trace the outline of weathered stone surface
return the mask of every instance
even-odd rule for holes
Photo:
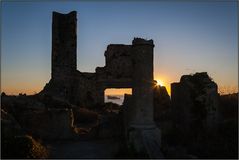
[[[156,131],[158,130],[154,122],[153,115],[154,106],[153,97],[153,89],[154,85],[153,76],[153,49],[154,47],[153,40],[147,40],[140,38],[134,38],[132,45],[112,44],[108,46],[105,55],[106,63],[104,67],[97,67],[95,73],[83,73],[76,70],[76,11],[65,15],[59,13],[53,12],[52,37],[52,77],[50,81],[39,94],[42,95],[49,95],[53,97],[57,97],[63,99],[63,100],[73,104],[90,107],[90,106],[101,105],[104,103],[104,90],[108,88],[132,88],[133,91],[132,96],[132,106],[127,109],[129,113],[134,113],[129,116],[126,123],[128,124],[126,130],[131,133],[130,128],[134,128],[142,133],[150,128],[151,129],[148,134],[144,134],[141,134],[140,138],[129,136],[130,140],[132,138],[137,141],[146,140],[149,133],[150,134],[155,134],[159,133],[159,135],[151,138],[150,143],[144,144],[150,154],[151,157],[154,157],[149,148],[149,147],[154,140],[159,144],[156,145],[160,146],[160,133]]]
[[[138,128],[131,128],[128,136],[129,140],[128,139],[128,144],[129,146],[133,146],[135,150],[139,153],[147,155],[148,158],[163,158],[163,155],[161,151],[161,143],[160,138],[161,140],[161,134],[159,129],[155,127],[155,128],[142,129]]]
[[[70,139],[75,138],[76,134],[74,133],[73,122],[73,117],[72,110],[70,109],[50,109],[48,110],[36,112],[25,112],[19,120],[20,124],[23,124],[23,126],[27,131],[33,135],[42,139]]]
[[[74,11],[67,14],[61,14],[53,11],[52,36],[52,78],[40,93],[42,95],[48,95],[54,98],[55,97],[76,105],[90,107],[104,104],[104,90],[108,88],[135,88],[135,95],[137,95],[137,88],[140,88],[142,82],[142,88],[148,88],[148,98],[142,98],[142,102],[151,97],[150,103],[146,103],[151,106],[146,108],[148,109],[152,108],[152,95],[151,94],[152,90],[153,68],[153,47],[154,45],[152,40],[147,40],[139,38],[135,38],[132,43],[132,45],[114,44],[109,44],[105,53],[105,57],[106,63],[104,67],[97,67],[95,73],[85,73],[81,72],[76,69],[76,12]],[[147,112],[152,114],[152,111],[145,111]],[[137,102],[140,107],[141,102]],[[140,110],[144,110],[143,106]],[[139,92],[142,89],[138,89]],[[151,117],[150,115],[145,117]],[[140,112],[136,114],[137,116]]]
[[[28,135],[22,135],[13,137],[10,138],[2,137],[1,146],[1,158],[4,159],[27,159],[31,158],[33,159],[35,158],[40,159],[44,159],[48,158],[48,150],[40,143],[30,136]]]
[[[98,135],[99,138],[117,138],[123,134],[122,131],[122,125],[119,116],[115,113],[104,113],[100,118],[99,122]]]
[[[75,107],[59,100],[53,99],[50,100],[39,96],[3,96],[2,99],[2,104],[7,107],[3,107],[8,111],[8,113],[12,114],[23,130],[35,136],[40,137],[44,139],[62,139],[71,138],[74,136],[73,129],[73,122],[74,120],[71,108]],[[68,107],[69,109],[65,108]]]
[[[97,122],[99,118],[99,114],[96,112],[89,110],[85,108],[77,108],[73,109],[74,118],[74,122],[76,125],[82,123],[82,124],[97,123]]]
[[[132,50],[131,45],[122,45],[110,44],[112,45],[108,45],[107,49],[105,52],[105,56],[106,64],[105,68],[108,78],[117,78],[115,79],[122,78],[131,78],[132,72],[132,65],[131,54]]]
[[[1,104],[8,113],[15,114],[16,112],[16,115],[18,111],[20,112],[22,110],[41,110],[45,109],[45,105],[36,99],[36,97],[32,96],[5,96],[1,98]]]
[[[154,87],[153,78],[153,51],[154,45],[152,40],[146,40],[139,38],[135,38],[132,43],[133,43],[133,62],[134,66],[133,71],[134,71],[132,76],[133,78],[133,89],[132,93],[134,106],[134,117],[131,123],[135,125],[142,125],[146,124],[149,125],[153,125],[153,85]],[[141,118],[144,117],[143,119]]]
[[[183,130],[189,131],[191,126],[199,126],[209,128],[215,126],[219,119],[218,108],[218,101],[219,95],[217,91],[217,83],[213,82],[206,72],[201,73],[197,73],[193,75],[186,75],[182,76],[180,82],[171,84],[171,94],[172,106],[176,116],[177,117],[176,122],[181,124],[179,125],[185,128]]]
[[[70,76],[75,72],[76,68],[76,47],[77,43],[76,38],[76,31],[77,24],[76,15],[76,11],[73,11],[68,14],[63,14],[55,12],[53,12],[52,31],[52,77],[53,79],[64,78],[70,78],[67,76]]]
[[[130,123],[132,116],[130,115],[134,114],[133,111],[134,110],[130,108],[134,107],[133,104],[133,102],[132,95],[128,94],[125,94],[124,97],[124,99],[122,107],[123,116],[124,126],[125,128],[129,128],[129,121]],[[127,135],[127,132],[126,133]]]
[[[1,131],[2,137],[6,138],[11,137],[9,138],[16,136],[24,135],[24,132],[19,124],[12,115],[8,113],[2,109],[1,110]]]
[[[26,135],[27,133],[22,128],[12,115],[1,109],[1,158],[8,158],[6,159],[12,158],[10,159],[17,158],[23,158],[21,159],[28,158],[47,158],[48,154],[46,148],[39,143],[30,136]]]
[[[162,86],[155,86],[154,91],[154,119],[155,121],[159,121],[159,120],[164,118],[166,113],[167,113],[167,110],[168,112],[171,106],[171,102],[170,98],[166,89],[166,87]]]

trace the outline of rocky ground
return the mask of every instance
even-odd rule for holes
[[[118,151],[119,145],[117,141],[113,139],[97,139],[93,140],[87,140],[69,141],[65,141],[53,142],[46,144],[47,148],[49,151],[49,158],[58,159],[65,158],[69,159],[74,158],[111,158],[115,156],[115,155]]]
[[[55,103],[57,108],[48,107],[40,97],[23,95],[17,96],[10,96],[2,95],[1,118],[2,135],[1,144],[1,158],[93,158],[147,158],[147,155],[139,154],[132,149],[128,149],[125,141],[121,113],[119,112],[120,106],[110,103],[104,105],[101,110],[97,109],[88,109],[81,107],[80,108],[58,100],[51,101],[53,107]],[[223,120],[218,128],[209,132],[205,130],[200,132],[193,142],[187,141],[188,137],[180,132],[175,126],[173,119],[172,109],[170,106],[168,96],[158,96],[165,100],[155,102],[156,106],[160,114],[155,113],[156,122],[161,130],[162,142],[161,150],[166,158],[233,158],[238,157],[238,102],[238,94],[220,96],[220,110]],[[159,102],[164,102],[169,106],[165,108],[160,106]]]
[[[117,110],[117,106],[113,104],[106,104],[100,111],[89,110],[85,108],[71,105],[65,102],[62,102],[56,99],[50,104],[44,101],[41,97],[21,95],[17,96],[8,96],[4,94],[1,96],[2,100],[1,118],[2,132],[2,158],[80,158],[112,158],[117,153],[119,146],[119,141],[118,137],[120,133],[120,128],[118,123],[120,123],[119,114],[112,111],[112,105],[114,110]]]

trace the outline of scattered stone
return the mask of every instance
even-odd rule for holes
[[[43,159],[48,158],[49,154],[47,149],[45,147],[30,136],[26,135],[22,135],[24,136],[17,136],[5,139],[6,138],[2,139],[1,144],[1,150],[2,150],[1,154],[1,158],[12,159],[27,159],[29,158],[34,159],[32,158]]]
[[[71,109],[53,109],[52,107],[52,109],[41,111],[34,112],[30,111],[28,112],[24,112],[19,120],[19,123],[22,124],[25,129],[30,133],[36,137],[40,138],[41,139],[48,139],[52,140],[57,139],[73,139],[77,136],[74,131],[74,127],[73,125],[74,121],[73,114]]]
[[[12,115],[6,112],[2,109],[1,110],[1,133],[2,137],[6,138],[22,135],[24,135],[24,132],[19,124]]]

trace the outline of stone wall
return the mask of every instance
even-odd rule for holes
[[[98,97],[97,93],[96,84],[96,74],[94,73],[84,73],[78,72],[77,79],[77,85],[75,86],[76,90],[76,93],[74,94],[75,104],[77,104],[79,106],[85,106],[87,107],[96,105],[97,103],[96,97]]]
[[[80,106],[89,107],[104,104],[104,90],[108,88],[137,88],[141,86],[149,89],[149,92],[152,92],[153,66],[153,40],[146,40],[139,38],[135,38],[132,43],[132,45],[114,44],[109,44],[105,53],[105,61],[106,63],[104,67],[97,67],[95,73],[87,73],[76,70],[76,37],[76,13],[72,12],[64,15],[59,13],[53,12],[53,19],[52,30],[53,34],[52,41],[52,78],[46,85],[40,94],[48,95],[59,98],[70,103]],[[139,82],[140,78],[145,80]],[[134,95],[138,95],[137,90]],[[151,106],[146,108],[152,108]],[[141,102],[138,103],[140,106]],[[143,111],[144,107],[142,107]]]
[[[152,97],[153,63],[153,41],[139,38],[135,38],[132,43],[132,45],[114,44],[109,44],[105,53],[105,61],[106,63],[104,67],[97,67],[95,73],[82,73],[76,69],[76,12],[74,11],[68,14],[64,14],[53,12],[52,33],[52,78],[40,93],[41,94],[57,97],[76,105],[85,106],[89,106],[100,105],[104,103],[104,90],[108,88],[134,88],[136,97],[134,102],[138,105],[145,106],[138,101],[146,101],[148,100],[147,105],[151,105],[151,106],[146,108],[152,108]],[[148,99],[140,100],[137,97],[144,97],[139,92],[141,89],[136,88],[148,89],[146,93],[149,93]],[[141,107],[141,110],[145,110],[145,107]],[[147,111],[148,113],[152,113],[152,111]],[[146,116],[151,118],[151,115]]]
[[[218,113],[218,101],[219,95],[217,89],[217,84],[208,76],[206,72],[198,73],[192,75],[186,75],[182,76],[179,83],[171,83],[171,92],[172,108],[174,112],[175,116],[175,122],[181,126],[183,130],[192,130],[191,126],[198,126],[206,128],[210,128],[216,125],[220,117]]]
[[[105,52],[105,60],[106,64],[105,67],[105,71],[109,79],[116,79],[127,78],[131,78],[133,69],[132,62],[132,56],[131,58],[132,49],[131,45],[112,44],[110,45],[108,45],[107,49]]]
[[[151,158],[161,157],[160,148],[160,131],[156,126],[153,118],[154,114],[153,89],[154,85],[153,76],[153,49],[154,47],[153,40],[147,40],[140,38],[134,38],[132,45],[112,44],[108,46],[105,52],[105,57],[106,63],[104,67],[97,67],[95,73],[83,73],[76,70],[76,11],[65,15],[59,13],[53,12],[52,37],[52,78],[40,94],[47,95],[49,94],[53,97],[57,97],[74,104],[87,107],[96,105],[101,106],[104,102],[104,90],[108,88],[132,88],[132,100],[133,106],[128,108],[128,113],[134,113],[128,120],[129,128],[126,128],[128,134],[129,142],[132,142],[138,151],[145,149]],[[142,148],[137,145],[143,141]],[[135,136],[136,134],[140,136]]]

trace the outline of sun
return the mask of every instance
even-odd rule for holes
[[[163,86],[164,85],[162,81],[160,80],[156,80],[157,82],[158,87],[159,86]]]

